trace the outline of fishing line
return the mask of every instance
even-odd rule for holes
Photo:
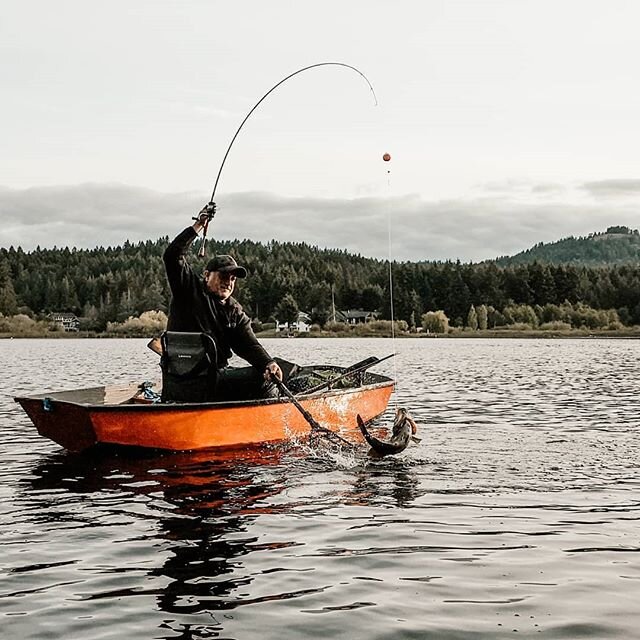
[[[387,191],[389,203],[387,207],[388,252],[389,275],[390,311],[393,356],[393,362],[395,386],[394,403],[397,410],[398,407],[398,392],[399,382],[397,368],[397,360],[395,336],[394,301],[393,292],[393,269],[391,213],[391,208],[390,204],[391,198],[391,171],[387,168]],[[382,158],[386,162],[390,162],[391,158],[390,154],[385,153]]]
[[[360,70],[353,66],[342,62],[321,62],[301,68],[286,76],[267,91],[256,103],[247,114],[233,136],[227,148],[216,177],[210,200],[213,203],[216,191],[221,175],[224,166],[232,146],[244,125],[253,113],[258,107],[272,92],[289,79],[305,71],[316,68],[326,66],[335,66],[347,68],[355,72],[365,80],[374,98],[374,105],[377,107],[378,103],[374,88],[366,76]],[[204,224],[201,248],[198,255],[203,258],[209,219]]]

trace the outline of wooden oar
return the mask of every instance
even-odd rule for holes
[[[310,389],[306,390],[300,392],[300,395],[309,395],[330,387],[339,381],[349,376],[360,373],[373,366],[381,362],[390,358],[396,354],[391,354],[382,358],[372,357],[355,364],[348,368],[339,376],[330,380],[328,380]]]
[[[281,393],[285,395],[302,415],[311,427],[312,433],[315,432],[323,435],[332,440],[337,444],[353,448],[353,444],[336,433],[327,428],[320,425],[300,403],[282,381],[272,374],[271,379],[276,385]]]

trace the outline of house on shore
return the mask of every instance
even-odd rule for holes
[[[277,322],[276,331],[278,332],[282,331],[309,332],[312,323],[311,318],[306,312],[299,312],[296,321],[292,323],[286,323]]]
[[[379,314],[377,311],[367,311],[360,309],[350,309],[352,310],[340,311],[336,311],[336,321],[340,322],[344,322],[351,325],[366,323],[377,319]]]
[[[62,327],[65,332],[75,332],[79,331],[79,325],[80,323],[78,317],[74,313],[68,312],[53,312],[48,317],[53,323]]]

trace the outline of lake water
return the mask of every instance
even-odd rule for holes
[[[640,636],[640,414],[638,407],[639,340],[564,340],[396,339],[397,356],[373,370],[398,377],[397,403],[408,407],[421,428],[422,442],[395,458],[374,461],[365,455],[327,455],[301,446],[249,449],[227,457],[211,452],[145,455],[126,453],[71,454],[41,437],[12,399],[15,394],[158,378],[157,359],[140,340],[0,340],[0,618],[0,637],[18,639],[358,638],[482,639],[509,638],[635,638]],[[302,363],[350,364],[372,354],[381,357],[393,351],[392,340],[264,340],[272,354]]]

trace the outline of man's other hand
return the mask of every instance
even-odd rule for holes
[[[270,362],[266,367],[264,374],[265,381],[271,381],[271,376],[275,376],[278,380],[283,381],[283,374],[281,369],[276,362]]]

